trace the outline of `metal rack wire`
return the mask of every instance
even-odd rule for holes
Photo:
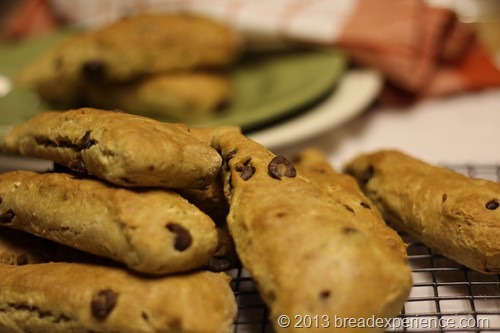
[[[500,332],[500,275],[486,275],[471,270],[449,259],[435,253],[425,246],[405,234],[400,234],[408,244],[409,263],[412,269],[414,283],[411,292],[398,317],[393,322],[393,326],[387,327],[386,332],[434,332],[438,333],[455,332]],[[230,272],[233,278],[232,285],[238,303],[239,311],[238,316],[234,324],[233,333],[273,333],[272,324],[268,320],[268,311],[258,293],[255,284],[246,270],[239,268]],[[450,165],[449,168],[473,177],[500,181],[500,165]]]

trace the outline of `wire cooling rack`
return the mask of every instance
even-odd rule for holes
[[[387,327],[386,332],[437,332],[500,332],[500,275],[487,275],[470,270],[451,260],[435,253],[425,246],[405,234],[400,234],[408,244],[409,263],[413,273],[413,288],[398,317],[392,321],[393,326]],[[246,270],[242,269],[235,269],[229,272],[233,277],[232,286],[236,296],[239,309],[238,316],[234,324],[233,333],[273,333],[272,325],[268,320],[268,310],[259,295],[254,282]],[[450,165],[449,168],[468,175],[472,177],[500,181],[500,165]]]

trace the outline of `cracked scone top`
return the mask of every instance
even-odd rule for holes
[[[46,159],[68,167],[75,171],[95,176],[117,185],[129,187],[203,188],[213,182],[221,165],[221,157],[213,148],[192,136],[184,125],[161,122],[149,118],[113,111],[107,111],[89,108],[84,108],[62,112],[55,111],[40,113],[26,122],[15,126],[4,138],[4,150],[10,153]]]

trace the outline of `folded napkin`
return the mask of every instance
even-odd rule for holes
[[[246,37],[251,47],[278,42],[289,42],[342,48],[349,54],[354,63],[379,70],[386,79],[386,87],[380,97],[383,102],[391,103],[412,101],[421,97],[442,96],[460,92],[500,86],[500,71],[495,66],[486,48],[480,43],[471,26],[460,22],[452,10],[430,6],[422,0],[238,0],[50,0],[59,15],[67,21],[89,27],[94,27],[107,24],[121,17],[142,12],[180,12],[205,15],[232,25]]]

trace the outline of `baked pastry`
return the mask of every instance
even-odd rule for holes
[[[278,317],[285,314],[294,319],[299,315],[322,315],[321,320],[335,317],[346,318],[390,317],[398,314],[411,288],[411,272],[407,264],[400,257],[393,254],[391,248],[358,226],[357,217],[342,205],[332,205],[326,193],[300,174],[286,158],[275,155],[259,144],[232,130],[222,129],[215,132],[213,139],[213,147],[220,151],[225,161],[222,170],[230,207],[227,223],[243,266],[248,269],[256,283],[263,299],[269,308],[271,321],[276,331],[296,331],[292,324],[288,329],[279,326]],[[311,331],[332,329],[318,324],[318,328],[311,327]],[[338,331],[356,331],[351,326]],[[383,328],[373,328],[370,332],[383,331]]]
[[[124,82],[148,75],[169,72],[190,71],[204,69],[217,69],[226,68],[234,63],[241,53],[242,41],[235,31],[227,26],[210,19],[196,16],[179,14],[143,14],[126,18],[96,30],[84,33],[68,39],[49,51],[23,70],[19,77],[19,83],[35,88],[44,100],[63,106],[74,105],[80,96],[79,91],[83,83]]]
[[[210,72],[178,72],[180,73],[160,74],[152,75],[125,83],[97,84],[92,83],[85,85],[81,91],[83,100],[86,105],[102,109],[118,109],[130,113],[152,117],[172,122],[190,122],[209,119],[221,112],[229,104],[233,94],[233,84],[229,75]]]
[[[399,256],[402,260],[407,261],[407,246],[395,230],[387,226],[381,215],[375,205],[363,194],[356,181],[352,176],[344,173],[338,172],[331,166],[323,152],[315,148],[308,148],[299,152],[295,158],[294,164],[299,173],[310,181],[320,189],[326,191],[328,201],[333,205],[342,206],[356,216],[357,227],[371,234],[374,238],[378,238],[389,246],[395,255]]]
[[[8,228],[0,228],[0,263],[12,265],[21,265],[42,263],[51,262],[79,262],[96,263],[110,265],[117,265],[117,263],[101,257],[94,256],[90,254],[43,238],[37,237],[31,234]]]
[[[224,273],[215,273],[204,271],[153,279],[138,276],[121,269],[94,265],[71,263],[48,263],[18,266],[0,264],[0,284],[2,292],[0,296],[0,330],[5,333],[22,332],[50,332],[54,333],[83,332],[105,333],[110,332],[149,333],[155,332],[229,333],[236,314],[236,304],[234,295],[229,285],[229,277]]]
[[[226,218],[229,210],[229,206],[224,194],[222,180],[220,176],[215,179],[215,181],[206,188],[202,189],[179,189],[176,191],[191,203],[196,206],[205,213],[210,216],[217,226],[224,228],[226,224]]]
[[[221,173],[216,177],[215,181],[206,188],[200,189],[178,189],[177,191],[184,197],[199,208],[213,219],[219,227],[224,228],[226,227],[226,219],[229,209],[229,205],[224,192],[224,184]],[[211,145],[213,138],[215,132],[220,130],[223,127],[194,127],[189,129],[189,133],[196,138],[207,144]],[[241,128],[234,126],[225,126],[225,130],[233,131],[237,133],[241,133]]]
[[[40,113],[24,123],[15,126],[4,138],[4,150],[10,153],[47,159],[68,167],[75,171],[92,175],[121,186],[136,187],[203,188],[211,184],[218,173],[221,165],[221,157],[213,148],[190,135],[186,126],[161,122],[145,117],[123,113],[86,108],[61,112],[56,111]]]
[[[158,189],[147,189],[134,190],[115,187],[95,179],[80,178],[66,173],[48,173],[40,174],[28,171],[15,171],[0,175],[0,226],[14,228],[88,252],[122,262],[135,271],[152,274],[168,274],[185,271],[200,267],[208,262],[216,250],[218,245],[217,232],[214,222],[205,214],[175,192]]]
[[[345,170],[356,178],[364,191],[379,208],[385,217],[398,228],[405,231],[435,251],[456,261],[474,270],[485,273],[500,273],[500,208],[500,184],[491,181],[470,178],[444,167],[434,166],[400,152],[392,150],[383,150],[374,153],[360,155],[345,165]]]

